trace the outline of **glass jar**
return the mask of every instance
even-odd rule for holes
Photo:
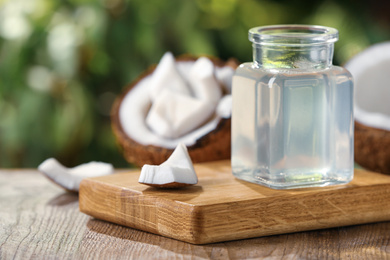
[[[338,41],[338,31],[333,28],[318,26],[294,25],[278,25],[253,28],[249,30],[249,38],[253,43],[253,62],[241,64],[237,69],[232,84],[233,105],[232,110],[232,171],[237,178],[277,189],[283,189],[324,186],[349,183],[353,177],[353,135],[354,131],[353,114],[353,83],[351,74],[344,68],[332,65],[334,42]]]

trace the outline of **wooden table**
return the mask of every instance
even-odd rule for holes
[[[252,259],[256,258],[283,259],[390,259],[390,222],[379,223],[273,236],[199,246],[186,243],[98,220],[79,212],[77,195],[68,193],[56,186],[35,170],[5,170],[0,170],[0,259],[158,259]]]

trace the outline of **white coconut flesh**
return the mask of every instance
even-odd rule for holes
[[[345,66],[346,69],[350,71],[354,79],[354,99],[355,103],[354,108],[355,119],[364,125],[385,130],[390,131],[390,42],[384,42],[386,43],[377,44],[365,50],[351,59]]]
[[[95,177],[111,174],[115,171],[112,164],[101,162],[91,162],[80,165],[72,168],[68,168],[64,166],[55,159],[53,158],[49,158],[43,162],[38,166],[38,170],[51,180],[67,190],[76,192],[79,191],[79,187],[81,182],[84,178]]]
[[[176,61],[171,53],[166,53],[152,74],[147,76],[137,83],[124,97],[119,108],[119,120],[124,131],[130,138],[143,145],[152,145],[172,149],[180,143],[190,147],[201,137],[214,130],[222,118],[231,118],[231,81],[235,70],[230,66],[220,67],[216,66],[207,58],[200,58],[196,61]]]
[[[139,183],[150,185],[157,185],[163,187],[167,184],[177,183],[175,184],[180,187],[180,184],[193,185],[197,183],[198,179],[195,171],[190,157],[187,149],[185,145],[180,142],[166,162],[159,165],[151,165],[145,164],[142,168],[141,173],[139,179]]]

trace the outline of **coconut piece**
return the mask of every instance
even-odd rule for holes
[[[147,125],[156,133],[160,136],[171,139],[178,138],[186,134],[205,122],[211,116],[214,111],[214,107],[206,101],[194,98],[193,97],[173,92],[170,90],[164,90],[154,102],[146,119]]]
[[[171,52],[167,52],[161,59],[153,74],[150,84],[149,89],[150,87],[149,93],[153,102],[161,93],[161,92],[167,89],[175,93],[179,93],[185,95],[190,96],[191,92],[186,82],[181,75],[177,70],[174,57]]]
[[[68,191],[74,192],[78,192],[81,181],[85,178],[102,176],[105,175],[112,174],[114,170],[112,165],[107,163],[99,162],[91,162],[77,166],[72,168],[68,168],[59,163],[56,159],[52,158],[47,159],[38,166],[38,170],[44,174],[48,178],[52,181]]]
[[[159,136],[164,138],[175,139],[180,137],[194,130],[206,122],[214,112],[215,108],[222,96],[222,90],[214,75],[214,65],[208,58],[202,57],[197,60],[190,68],[187,76],[194,95],[192,96],[179,72],[177,72],[176,65],[172,54],[167,53],[162,58],[153,75],[149,86],[153,104],[146,119],[147,126]],[[186,76],[187,72],[181,72]]]
[[[187,149],[184,144],[180,143],[176,148],[170,157],[165,162],[158,166],[154,165],[147,165],[147,164],[142,167],[141,173],[139,179],[139,183],[144,184],[151,186],[165,188],[175,188],[187,186],[197,184],[198,180],[197,176]]]
[[[193,66],[190,71],[189,77],[190,83],[192,87],[192,91],[196,98],[203,100],[212,104],[215,106],[217,105],[222,96],[221,88],[214,76],[214,66],[212,62],[208,58],[202,57],[197,60]]]
[[[370,170],[390,174],[390,101],[390,88],[388,87],[390,79],[390,74],[388,73],[390,66],[390,42],[377,44],[372,46],[360,53],[347,62],[345,68],[349,70],[353,76],[354,80],[354,101],[355,135],[354,144],[355,154],[355,161],[360,165]]]
[[[207,122],[188,133],[178,138],[163,138],[152,131],[146,124],[146,118],[152,105],[152,101],[149,92],[150,81],[156,66],[152,66],[146,71],[135,81],[126,87],[125,91],[115,100],[112,110],[111,118],[113,131],[123,151],[124,156],[127,161],[141,167],[145,164],[150,164],[157,165],[162,163],[172,154],[173,150],[179,143],[183,143],[188,147],[188,151],[194,163],[226,159],[230,159],[230,129],[231,121],[229,112],[231,108],[226,112],[217,109]],[[220,87],[222,87],[222,95],[229,95],[231,92],[231,80],[238,63],[235,59],[224,62],[217,58],[212,57],[208,57],[215,66],[214,76]],[[176,58],[176,69],[184,78],[188,79],[191,69],[198,58],[193,56],[186,55]]]
[[[216,110],[219,115],[223,118],[227,118],[231,117],[232,111],[232,95],[225,95],[220,101]]]

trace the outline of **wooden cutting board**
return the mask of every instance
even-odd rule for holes
[[[354,179],[350,184],[320,188],[312,188],[289,190],[275,190],[236,179],[231,173],[230,160],[194,165],[200,182],[197,185],[177,190],[165,190],[149,187],[138,183],[139,171],[134,171],[106,176],[86,179],[81,182],[79,197],[80,211],[96,218],[195,244],[201,244],[310,230],[390,220],[390,176],[356,169]]]

